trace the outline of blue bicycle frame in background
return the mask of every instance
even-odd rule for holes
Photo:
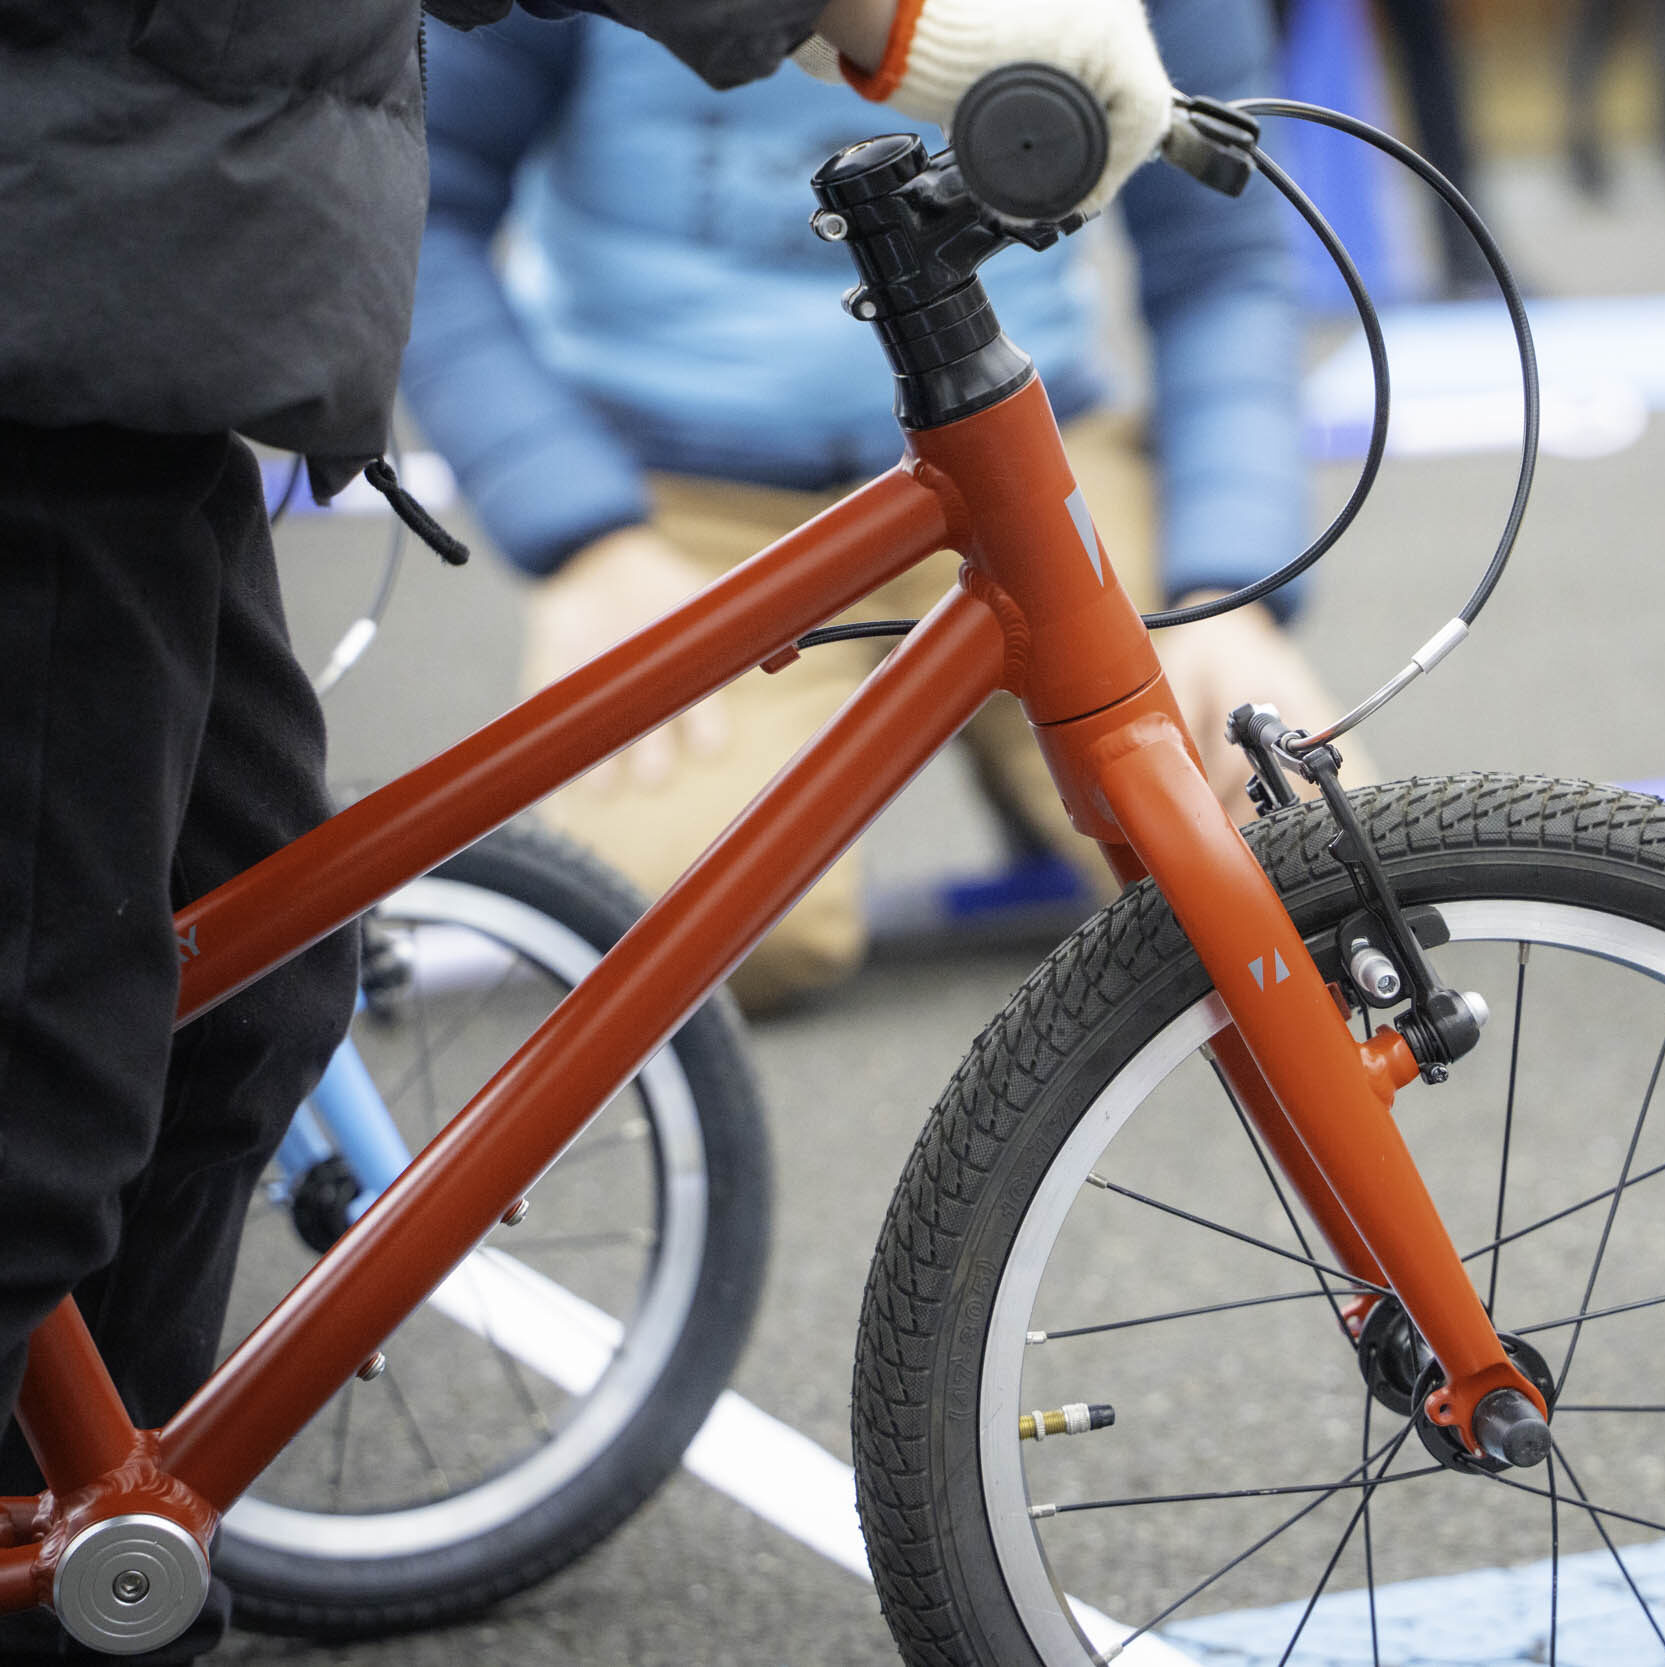
[[[351,1038],[342,1041],[311,1096],[299,1107],[275,1157],[282,1175],[273,1192],[283,1202],[292,1202],[297,1188],[318,1165],[338,1157],[347,1165],[360,1188],[345,1205],[343,1227],[354,1222],[410,1161],[411,1155]],[[361,993],[359,1009],[366,1005]]]

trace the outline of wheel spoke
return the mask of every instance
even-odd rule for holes
[[[1598,1518],[1630,1524],[1661,1534],[1665,1534],[1665,1523],[1592,1502],[1582,1498],[1577,1503],[1578,1508],[1590,1516],[1593,1521]],[[1550,1497],[1548,1490],[1523,1481],[1516,1475],[1500,1472],[1490,1476],[1490,1480],[1499,1485],[1546,1499]]]
[[[1491,1254],[1501,1247],[1516,1242],[1588,1208],[1612,1198],[1621,1191],[1633,1188],[1648,1180],[1665,1173],[1665,1163],[1660,1163],[1631,1177],[1620,1187],[1605,1188],[1577,1202],[1464,1253],[1461,1259],[1466,1263]]]
[[[481,1290],[479,1271],[475,1259],[471,1257],[464,1262],[459,1269],[472,1289],[476,1312],[483,1316],[483,1335],[500,1367],[512,1393],[534,1434],[542,1440],[551,1432],[548,1421],[526,1379],[517,1354],[500,1338],[492,1319],[493,1305]]]
[[[1625,1583],[1657,1638],[1665,1647],[1665,1635],[1602,1520],[1599,1516],[1592,1515],[1591,1520],[1604,1542]],[[1554,1459],[1558,1460],[1581,1503],[1588,1504],[1588,1495],[1560,1446],[1552,1437],[1552,1451]],[[1567,1409],[1557,1408],[1557,1413]]]
[[[1382,1477],[1366,1480],[1358,1504],[1345,1526],[1331,1555],[1323,1570],[1279,1661],[1278,1667],[1285,1667],[1351,1539],[1361,1520],[1366,1519],[1371,1498]],[[1372,1583],[1370,1592],[1373,1644],[1375,1632],[1374,1589]],[[1395,1455],[1390,1453],[1384,1462],[1383,1471]]]
[[[516,1254],[536,1250],[567,1251],[622,1246],[652,1251],[658,1244],[658,1236],[651,1228],[623,1228],[585,1232],[552,1233],[531,1237],[516,1234],[512,1240],[494,1241],[508,1244]]]
[[[1289,1302],[1304,1302],[1331,1295],[1330,1290],[1317,1288],[1225,1301],[1214,1304],[1174,1310],[1122,1320],[1095,1323],[1083,1326],[1030,1332],[1027,1340],[1033,1344],[1081,1337]],[[1371,1288],[1353,1285],[1343,1295],[1368,1295]]]
[[[1351,1338],[1339,1301],[1325,1276],[1312,1259],[1312,1250],[1275,1168],[1268,1157],[1243,1107],[1239,1102],[1211,1049],[1210,1062],[1215,1075],[1233,1108],[1237,1120],[1271,1188],[1304,1256],[1315,1270],[1319,1289],[1328,1301],[1339,1329]]]
[[[1320,1494],[1326,1497],[1348,1490],[1366,1489],[1441,1474],[1445,1467],[1435,1463],[1391,1476],[1359,1477],[1362,1464],[1340,1481],[1308,1484],[1288,1484],[1251,1488],[1115,1498],[1036,1506],[1031,1511],[1038,1516],[1062,1515],[1074,1512],[1160,1505],[1222,1502],[1232,1500]],[[1392,1444],[1396,1452],[1403,1439],[1402,1433]]]
[[[1408,1422],[1396,1435],[1337,1482],[1328,1486],[1313,1499],[1143,1623],[1120,1642],[1122,1648],[1166,1621],[1192,1600],[1322,1506],[1329,1499],[1349,1488],[1379,1485],[1383,1480],[1399,1481],[1441,1470],[1440,1466],[1390,1477],[1369,1478],[1369,1466],[1384,1453],[1383,1471],[1391,1463],[1412,1428]],[[1354,1480],[1362,1475],[1366,1480]]]
[[[1384,1296],[1390,1294],[1387,1288],[1356,1278],[1326,1264],[1240,1231],[1212,1221],[1110,1181],[1092,1171],[1086,1178],[1088,1184],[1259,1249],[1313,1270],[1360,1291]]]
[[[417,1060],[385,1091],[384,1098],[390,1108],[403,1103],[406,1095],[420,1077],[428,1090],[423,1108],[428,1114],[427,1134],[437,1132],[440,1107],[433,1067],[435,1060],[484,1012],[527,962],[520,954],[509,950],[509,959],[504,969],[492,983],[476,992],[474,1001],[448,1023],[435,1029],[430,1018],[429,996],[420,976],[413,980],[412,1006],[418,1016],[420,1035]]]
[[[1559,1498],[1556,1480],[1554,1456],[1551,1452],[1546,1461],[1547,1492],[1549,1496],[1551,1540],[1550,1607],[1550,1625],[1548,1667],[1555,1667],[1557,1649],[1559,1582]]]
[[[1607,1248],[1618,1209],[1622,1201],[1626,1179],[1641,1137],[1665,1060],[1665,1043],[1662,1044],[1654,1064],[1652,1075],[1634,1126],[1617,1187],[1614,1192],[1580,1305],[1580,1314],[1575,1324],[1555,1387],[1557,1400],[1563,1391],[1581,1335],[1584,1320]]]
[[[424,1436],[414,1411],[399,1384],[396,1372],[389,1362],[377,1382],[377,1387],[385,1389],[402,1423],[428,1474],[429,1488],[435,1498],[442,1497],[452,1491],[452,1484]]]
[[[1509,1163],[1512,1146],[1514,1116],[1519,1066],[1526,966],[1529,958],[1529,946],[1522,941],[1517,947],[1517,961],[1512,1028],[1498,1188],[1486,1302],[1487,1315],[1495,1313],[1507,1189]]]
[[[384,1104],[391,1114],[394,1107],[404,1105],[412,1088],[419,1082],[425,1091],[419,1098],[417,1109],[422,1113],[422,1128],[425,1138],[431,1138],[438,1128],[438,1094],[434,1063],[436,1056],[428,1007],[428,995],[420,980],[414,980],[410,1002],[411,1026],[415,1039],[415,1057],[410,1067],[383,1095]]]
[[[652,1129],[649,1120],[641,1115],[622,1119],[604,1133],[585,1131],[561,1153],[560,1164],[563,1170],[569,1171],[577,1164],[622,1148],[640,1144],[651,1137]]]
[[[332,1451],[329,1493],[332,1511],[339,1511],[344,1494],[352,1398],[349,1385],[338,1391],[336,1396],[337,1410],[332,1433]]]
[[[1512,1328],[1515,1334],[1523,1336],[1572,1326],[1578,1327],[1589,1321],[1637,1311],[1665,1304],[1665,1294],[1609,1306],[1604,1308],[1584,1311],[1549,1321],[1538,1322],[1528,1326],[1517,1326]]]
[[[1374,1552],[1370,1511],[1371,1493],[1367,1492],[1363,1498],[1363,1541],[1371,1638],[1371,1667],[1381,1667],[1374,1562]],[[1372,1416],[1375,1400],[1374,1395],[1367,1389],[1364,1398],[1364,1409],[1361,1424],[1361,1436],[1362,1462],[1368,1463]]]
[[[1665,1413],[1665,1404],[1607,1404],[1585,1403],[1558,1403],[1554,1409],[1556,1417],[1569,1413],[1608,1413],[1653,1414]]]

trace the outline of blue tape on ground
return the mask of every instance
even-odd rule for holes
[[[1376,1589],[1379,1656],[1372,1656],[1367,1595],[1361,1590],[1321,1598],[1293,1654],[1282,1655],[1306,1600],[1253,1611],[1238,1611],[1164,1629],[1164,1635],[1208,1667],[1272,1667],[1285,1658],[1290,1667],[1370,1667],[1374,1658],[1397,1667],[1499,1667],[1549,1661],[1549,1562],[1401,1583]],[[1611,1554],[1600,1550],[1560,1559],[1556,1661],[1559,1667],[1663,1667],[1665,1652]],[[1650,1607],[1665,1607],[1665,1540],[1620,1548],[1626,1568]]]

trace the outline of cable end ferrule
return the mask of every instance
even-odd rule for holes
[[[1428,674],[1468,636],[1469,626],[1460,616],[1451,620],[1413,654],[1412,662],[1424,675]]]

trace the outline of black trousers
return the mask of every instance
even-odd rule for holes
[[[245,1208],[262,1168],[349,1021],[356,973],[356,937],[343,931],[174,1035],[179,959],[171,913],[327,816],[322,714],[288,643],[256,460],[233,436],[156,437],[105,427],[51,431],[0,423],[0,1424],[8,1424],[31,1329],[66,1292],[74,1291],[133,1417],[142,1428],[165,1421],[212,1368]],[[0,1660],[76,1659],[43,1616],[0,1618]],[[41,1484],[14,1425],[0,1441],[0,1494],[33,1492]]]

